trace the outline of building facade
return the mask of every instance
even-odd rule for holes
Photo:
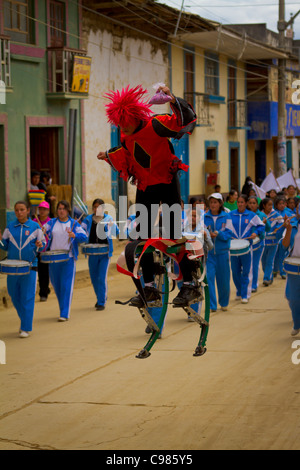
[[[83,0],[83,31],[84,47],[92,59],[93,67],[91,78],[90,98],[84,103],[85,115],[86,167],[87,182],[87,201],[90,205],[94,197],[101,197],[108,202],[118,203],[118,195],[128,195],[129,201],[134,201],[136,189],[129,184],[124,184],[106,163],[97,161],[97,153],[119,143],[118,130],[110,127],[106,121],[104,92],[141,84],[149,90],[149,97],[154,91],[152,86],[159,81],[169,85],[175,95],[183,97],[193,104],[198,117],[196,128],[192,135],[174,142],[175,152],[190,168],[188,173],[181,172],[180,176],[182,196],[186,203],[191,196],[207,195],[215,183],[220,184],[222,193],[227,193],[232,187],[239,191],[252,168],[252,152],[247,133],[252,130],[249,123],[247,82],[249,75],[249,64],[265,61],[271,62],[287,55],[272,45],[247,37],[239,32],[202,18],[197,15],[188,14],[152,1],[118,2],[118,8],[106,2],[96,4],[90,0]],[[206,169],[209,161],[217,162],[217,174],[209,174]],[[169,112],[169,106],[154,108],[155,112]]]
[[[20,1],[0,0],[0,43],[1,63],[0,76],[2,87],[0,107],[0,224],[3,229],[14,214],[13,209],[15,201],[26,199],[30,184],[32,170],[50,172],[54,184],[63,185],[68,183],[68,168],[69,138],[72,130],[74,152],[72,156],[74,162],[75,185],[81,195],[85,188],[84,171],[84,155],[82,99],[88,97],[88,82],[80,69],[87,53],[81,49],[81,21],[82,15],[81,2],[73,2],[66,0],[24,0]],[[70,115],[77,117],[71,121],[74,129],[70,129]],[[85,89],[79,89],[84,84]]]

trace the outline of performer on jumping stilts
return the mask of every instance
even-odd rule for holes
[[[161,91],[171,98],[170,104],[174,114],[167,114],[153,115],[150,104],[145,102],[143,98],[147,91],[140,85],[134,88],[127,87],[121,91],[111,91],[104,96],[111,101],[106,106],[106,111],[109,123],[119,126],[121,131],[121,145],[105,152],[100,151],[97,158],[110,164],[120,175],[126,181],[130,179],[137,185],[136,204],[141,205],[147,209],[148,232],[146,237],[138,237],[144,239],[153,237],[152,227],[156,217],[154,212],[161,204],[170,207],[176,204],[181,205],[180,187],[177,172],[181,170],[188,171],[188,166],[182,163],[180,159],[176,157],[170,138],[180,139],[185,133],[191,134],[196,124],[196,116],[192,107],[185,100],[173,96],[169,88],[165,86],[160,86],[157,91]],[[194,262],[185,254],[180,263],[180,267],[183,278],[183,284],[179,293],[172,303],[177,306],[184,306],[190,301],[199,297],[199,291],[194,283],[192,274],[195,270]],[[152,253],[145,253],[141,259],[141,265],[145,286],[144,292],[147,302],[155,301],[160,299],[160,295],[154,284],[155,265]],[[172,220],[168,238],[175,239],[175,227],[181,227],[181,211],[179,208],[179,220]],[[139,295],[131,300],[131,304],[137,307],[143,307],[143,298]],[[137,222],[141,212],[137,210]]]

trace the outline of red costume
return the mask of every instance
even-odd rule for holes
[[[121,136],[121,145],[106,152],[106,159],[126,182],[131,177],[137,186],[136,204],[142,204],[147,210],[149,237],[151,237],[151,227],[153,223],[151,210],[153,205],[165,204],[170,207],[181,203],[180,192],[180,187],[177,175],[178,170],[188,171],[188,166],[182,163],[180,159],[176,157],[170,138],[180,139],[185,133],[191,133],[196,125],[196,116],[192,107],[185,101],[180,98],[175,98],[175,103],[170,103],[174,114],[151,115],[151,105],[141,100],[146,93],[140,85],[133,89],[126,88],[121,91],[111,92],[105,96],[111,101],[106,106],[108,121],[124,130]],[[152,285],[154,278],[155,267],[152,253],[145,253],[141,260],[144,281],[146,286],[145,293],[147,301],[158,299],[160,295],[156,288],[147,285]],[[185,254],[180,263],[184,283],[191,283],[189,296],[194,299],[199,295],[198,290],[192,285],[194,266]],[[143,299],[139,296],[131,300],[131,304],[136,306],[143,305]],[[170,223],[170,239],[174,238],[174,224]],[[175,221],[177,226],[181,227],[181,210],[180,217]],[[137,220],[140,212],[137,210]]]
[[[195,126],[196,120],[196,116],[191,106],[186,102],[180,98],[176,98],[176,103],[172,104],[173,115],[167,114],[148,116],[144,116],[146,120],[141,120],[139,125],[133,134],[128,136],[123,134],[121,136],[121,146],[111,149],[107,153],[107,160],[126,182],[132,176],[139,190],[144,190],[149,186],[161,183],[170,184],[174,176],[180,168],[187,172],[188,166],[184,164],[175,156],[173,147],[169,139],[172,137],[176,139],[180,139],[184,133],[191,133]]]

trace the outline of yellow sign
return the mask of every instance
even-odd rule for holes
[[[90,74],[91,66],[91,57],[81,56],[74,55],[73,70],[72,88],[72,92],[83,93],[88,93],[89,91]]]

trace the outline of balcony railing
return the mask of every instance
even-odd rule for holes
[[[11,85],[11,69],[10,48],[10,38],[7,36],[0,35],[0,65],[1,63],[0,72],[0,80],[4,83],[6,87],[10,87]]]
[[[185,92],[184,95],[185,100],[189,102],[194,108],[197,115],[197,126],[211,126],[210,120],[209,107],[209,102],[208,95],[204,93],[192,92]]]
[[[77,90],[72,89],[74,62],[74,57],[77,56],[84,58],[86,57],[86,51],[62,47],[50,47],[47,49],[48,59],[48,92],[53,95],[57,94],[62,95],[78,94],[79,93],[85,97],[89,94],[85,89],[80,90],[76,89]]]
[[[228,128],[231,129],[243,129],[248,128],[247,117],[247,101],[245,100],[228,100],[227,104],[228,108]]]

